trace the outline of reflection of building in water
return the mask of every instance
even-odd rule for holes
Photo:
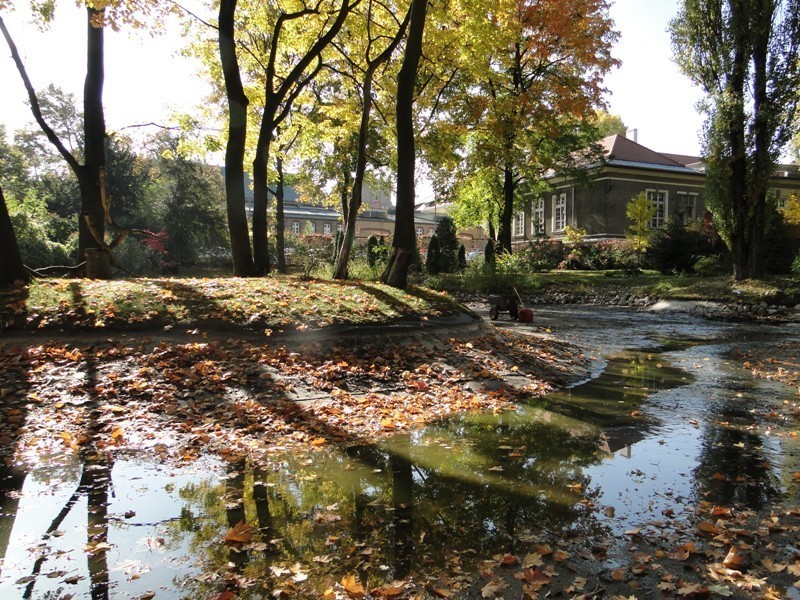
[[[632,458],[632,446],[636,443],[645,438],[642,432],[635,429],[627,428],[612,428],[606,430],[600,434],[599,444],[601,449],[609,454],[618,454],[625,458]]]

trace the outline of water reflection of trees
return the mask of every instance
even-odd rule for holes
[[[718,384],[721,391],[718,398],[709,398],[707,405],[708,414],[704,420],[699,464],[694,472],[695,485],[700,496],[712,503],[723,505],[733,504],[760,510],[780,495],[780,483],[764,448],[774,443],[758,432],[763,428],[752,426],[758,411],[750,413],[754,402],[759,402],[758,382],[744,383],[728,370],[722,369],[718,372],[722,377]]]
[[[170,535],[177,539],[192,537],[191,548],[205,564],[205,575],[182,583],[198,597],[219,590],[221,585],[238,586],[242,597],[262,597],[265,592],[289,587],[312,594],[321,592],[347,573],[355,573],[371,588],[411,574],[443,571],[453,559],[466,568],[470,560],[479,561],[497,553],[521,551],[520,542],[547,534],[558,537],[587,536],[600,531],[590,509],[581,500],[592,483],[582,472],[584,466],[602,460],[594,435],[577,435],[569,428],[518,416],[491,422],[479,417],[452,420],[447,427],[399,437],[383,447],[369,445],[349,447],[345,452],[316,452],[306,456],[290,456],[266,468],[247,461],[230,461],[227,479],[217,486],[190,485],[181,490],[188,514],[208,515],[208,527],[198,527],[196,517],[170,523]],[[222,543],[226,530],[242,520],[253,526],[253,545],[231,548]],[[503,474],[491,469],[502,464]],[[513,452],[503,444],[514,442]]]
[[[642,418],[631,416],[650,395],[660,390],[671,389],[691,382],[687,373],[666,363],[663,356],[657,353],[637,352],[629,351],[610,359],[608,365],[599,376],[584,384],[564,391],[548,395],[545,403],[549,410],[583,421],[597,427],[617,427],[637,424],[642,425]]]

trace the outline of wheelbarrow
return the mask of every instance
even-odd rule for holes
[[[493,295],[489,295],[488,299],[490,306],[489,317],[490,315],[491,320],[497,320],[499,317],[501,312],[507,312],[512,320],[516,320],[518,315],[518,299],[516,295],[505,295],[495,294]]]

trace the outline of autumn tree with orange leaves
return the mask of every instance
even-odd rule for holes
[[[459,157],[456,182],[466,185],[477,176],[497,188],[491,196],[501,199],[499,211],[498,243],[503,251],[510,252],[512,218],[520,202],[523,189],[530,190],[550,168],[563,170],[599,154],[592,125],[596,110],[603,107],[603,77],[617,62],[611,55],[611,48],[618,36],[608,13],[609,2],[602,0],[502,0],[489,6],[479,2],[463,2],[461,15],[464,44],[461,59],[468,68],[464,69],[455,93],[449,96],[440,128],[449,131],[448,140],[455,134],[460,142],[454,155]]]

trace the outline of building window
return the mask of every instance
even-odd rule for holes
[[[337,232],[342,232],[343,230],[343,225],[340,221],[338,224],[337,222]]]
[[[563,231],[565,228],[567,223],[566,214],[566,200],[567,196],[565,192],[558,196],[554,195],[552,196],[553,210],[553,222],[552,231]]]
[[[424,235],[424,231],[423,228],[417,226],[416,231],[417,236],[421,237]]]
[[[291,226],[291,230],[293,234],[298,235],[300,234],[300,222],[298,221],[293,221]]]
[[[524,213],[522,212],[515,213],[513,230],[516,237],[520,237],[524,236]]]
[[[768,198],[771,199],[777,209],[782,210],[786,208],[786,197],[781,195],[781,190],[777,189],[773,189],[768,191]]]
[[[654,209],[654,215],[650,223],[650,227],[653,229],[657,229],[664,226],[667,207],[667,191],[663,190],[647,190],[646,193],[647,197]]]
[[[317,226],[316,222],[311,221],[310,220],[308,229],[310,234],[312,234],[312,235],[317,233]]]
[[[435,228],[431,227],[429,227],[428,231],[428,235],[431,236],[433,236],[435,233]]]
[[[531,236],[542,236],[545,232],[545,202],[543,198],[539,198],[534,201],[533,217],[531,223]]]
[[[679,192],[676,195],[677,204],[679,213],[681,216],[683,224],[688,224],[694,221],[697,217],[696,213],[697,195],[696,193]]]
[[[331,224],[329,223],[324,223],[323,226],[323,234],[328,235],[332,234],[331,233]]]

